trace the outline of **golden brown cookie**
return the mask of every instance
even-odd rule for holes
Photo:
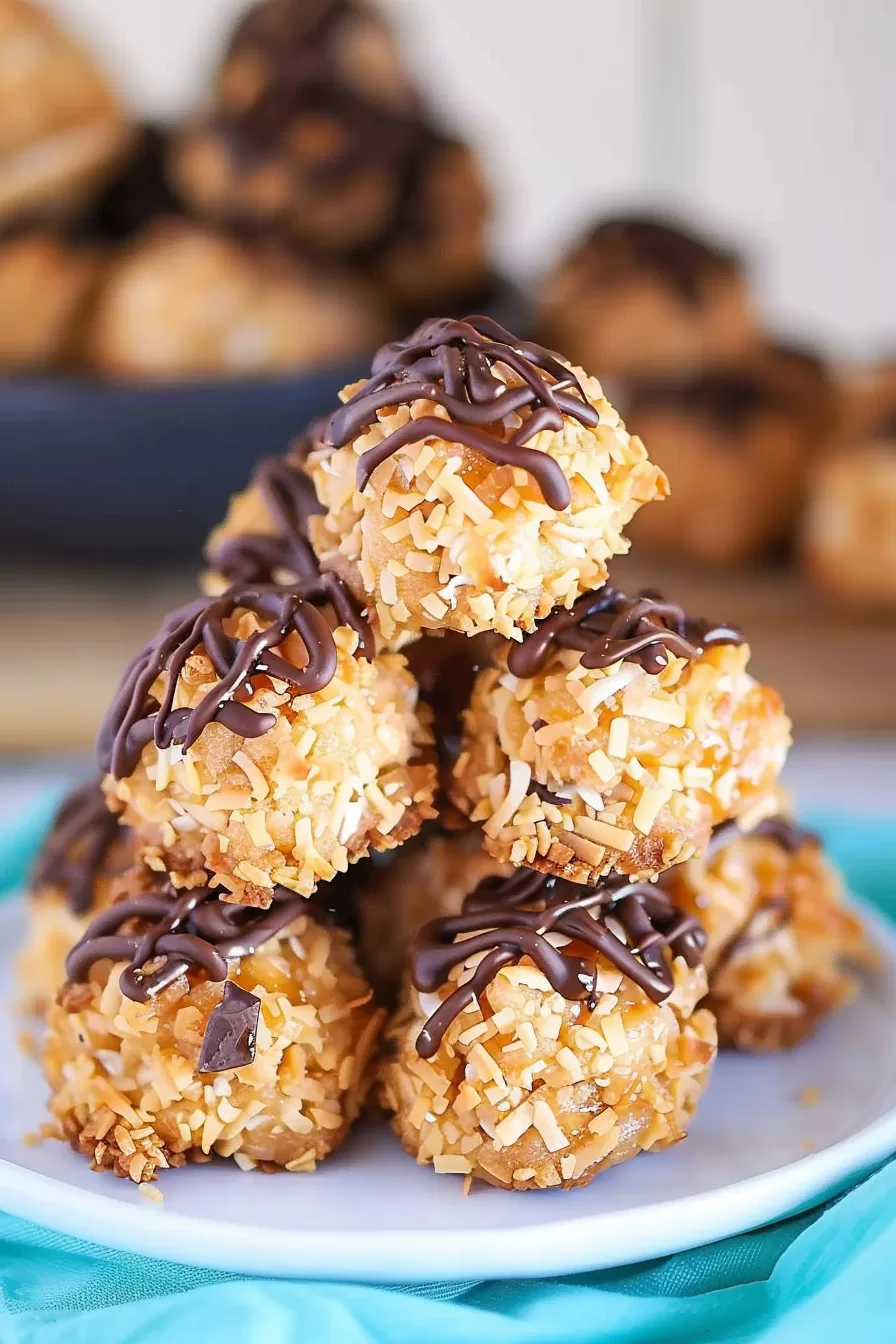
[[[843,382],[839,431],[833,447],[813,465],[801,536],[803,564],[821,587],[837,601],[861,608],[896,608],[896,365],[890,364],[855,374]]]
[[[362,281],[341,272],[305,263],[280,251],[243,243],[186,223],[163,223],[134,240],[111,267],[84,333],[84,356],[90,367],[104,375],[123,378],[172,379],[219,375],[245,375],[303,369],[336,361],[376,344],[384,332],[384,319],[377,302]]]
[[[343,390],[344,406],[332,416],[306,464],[326,513],[309,520],[311,539],[324,567],[338,572],[367,604],[382,639],[398,648],[424,630],[450,629],[469,635],[491,630],[512,639],[557,605],[570,606],[581,593],[605,581],[608,559],[628,549],[623,530],[643,503],[666,496],[667,483],[636,436],[630,436],[597,381],[539,345],[519,340],[489,318],[434,319],[378,352],[369,380]]]
[[[102,179],[126,147],[129,133],[126,120],[118,99],[85,50],[60,27],[51,13],[28,0],[0,0],[0,222],[27,213],[44,212],[57,215],[79,203]]]
[[[393,1126],[407,1152],[439,1173],[461,1175],[510,1190],[586,1185],[602,1170],[650,1149],[660,1149],[681,1139],[699,1101],[715,1055],[716,1035],[712,1014],[696,1006],[705,993],[706,977],[699,960],[701,936],[697,923],[680,914],[654,886],[583,889],[523,869],[507,879],[488,878],[467,897],[462,914],[430,924],[415,943],[411,966],[413,983],[388,1033],[389,1052],[381,1066],[383,1103],[394,1113]]]
[[[223,906],[207,887],[178,893],[164,880],[147,893],[140,878],[138,895],[125,897],[97,917],[68,957],[69,978],[50,1012],[42,1062],[52,1090],[50,1109],[64,1136],[95,1167],[142,1184],[162,1170],[215,1155],[232,1158],[239,1167],[307,1172],[343,1141],[359,1111],[367,1086],[367,1064],[379,1033],[381,1015],[357,966],[346,932],[326,923],[302,897],[285,898],[265,913]]]
[[[401,654],[377,653],[364,617],[337,579],[326,577],[299,585],[259,584],[233,587],[217,597],[199,599],[174,612],[130,666],[104,723],[98,749],[107,793],[140,838],[159,851],[163,863],[181,870],[205,867],[233,901],[268,907],[281,887],[306,896],[372,850],[389,849],[415,833],[432,812],[436,767],[422,758],[430,738],[417,714],[417,688]]]
[[[655,594],[630,598],[608,586],[578,600],[570,612],[557,611],[477,678],[454,773],[452,798],[458,808],[483,826],[486,848],[498,858],[588,884],[612,872],[648,878],[700,851],[714,823],[747,810],[772,787],[785,761],[791,729],[778,694],[748,674],[749,648],[733,628],[690,619],[678,605]]]
[[[731,563],[753,558],[792,536],[810,463],[831,431],[832,403],[830,383],[821,364],[806,356],[768,349],[748,364],[707,369],[685,379],[630,379],[622,399],[627,422],[649,444],[651,453],[674,485],[664,508],[643,510],[630,529],[633,543],[698,561]]]
[[[359,959],[382,1001],[392,1003],[408,965],[412,941],[426,923],[433,919],[458,914],[467,895],[485,876],[508,876],[512,869],[498,861],[484,850],[479,828],[447,832],[440,828],[425,830],[418,839],[390,855],[386,864],[366,863],[353,870],[354,888],[352,899],[357,910]]]
[[[539,303],[539,329],[544,340],[602,378],[618,376],[660,376],[692,372],[707,364],[736,360],[759,343],[757,324],[743,278],[741,262],[733,252],[665,220],[648,216],[621,216],[601,221],[573,247],[542,284]]]
[[[102,253],[98,247],[72,242],[48,228],[32,228],[0,238],[0,369],[26,370],[48,368],[63,362],[74,346],[78,324],[101,277],[104,264]]]

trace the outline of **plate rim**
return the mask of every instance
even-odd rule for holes
[[[215,1271],[245,1273],[273,1278],[295,1278],[387,1284],[409,1284],[559,1276],[637,1264],[747,1232],[818,1205],[864,1176],[896,1150],[896,1103],[886,1113],[836,1143],[781,1167],[703,1192],[618,1211],[594,1212],[549,1220],[550,1237],[539,1236],[539,1223],[529,1223],[515,1229],[489,1227],[463,1232],[426,1228],[377,1231],[329,1231],[252,1227],[249,1238],[237,1222],[214,1221],[147,1202],[145,1208],[70,1184],[0,1157],[0,1210],[95,1245]],[[890,963],[896,968],[896,926],[871,905],[853,900]],[[0,924],[9,919],[22,898],[3,901]]]

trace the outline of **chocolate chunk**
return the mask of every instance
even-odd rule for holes
[[[241,1067],[252,1063],[255,1057],[257,1028],[261,1004],[259,999],[232,981],[226,981],[221,1002],[214,1008],[208,1020],[200,1052],[198,1067],[198,1073],[217,1072]]]

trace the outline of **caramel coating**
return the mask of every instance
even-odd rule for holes
[[[357,870],[354,900],[359,926],[358,948],[360,960],[378,995],[386,1002],[393,1000],[407,967],[411,941],[423,925],[432,919],[458,914],[464,899],[484,877],[509,875],[511,867],[496,860],[484,850],[479,829],[447,833],[436,830],[423,834],[418,841],[399,850],[383,868],[367,863]]]
[[[814,371],[810,360],[801,368],[795,356],[770,352],[736,369],[712,369],[685,380],[635,384],[630,388],[626,418],[650,446],[651,453],[675,486],[664,509],[645,509],[634,519],[630,528],[632,544],[649,546],[677,557],[690,556],[702,562],[734,563],[757,556],[791,535],[802,500],[806,475],[812,457],[830,430],[831,387],[820,365]]]
[[[51,13],[28,0],[4,0],[0,7],[0,220],[27,212],[47,211],[56,215],[78,203],[115,161],[127,143],[127,127],[118,100],[86,51],[58,25]]]
[[[496,465],[477,450],[430,435],[377,465],[363,491],[357,489],[358,458],[412,419],[444,414],[428,399],[378,412],[375,426],[341,449],[314,448],[307,468],[327,514],[310,521],[310,536],[323,565],[341,574],[357,594],[367,600],[383,640],[397,648],[424,630],[451,629],[471,636],[491,629],[511,639],[558,605],[570,606],[578,596],[606,580],[608,559],[629,549],[622,530],[644,502],[666,497],[666,477],[649,460],[641,439],[629,435],[595,379],[575,369],[588,403],[598,411],[601,421],[593,430],[565,415],[562,432],[540,431],[527,446],[549,454],[569,480],[571,506],[558,512],[546,504],[534,479],[522,468]],[[516,384],[515,374],[495,368],[508,387]],[[344,389],[346,399],[360,384]]]
[[[499,858],[588,884],[613,871],[645,879],[695,854],[707,843],[711,826],[746,809],[774,786],[790,744],[790,726],[778,694],[748,675],[749,647],[734,644],[709,647],[693,662],[672,655],[658,675],[628,661],[589,671],[574,650],[555,650],[541,672],[523,681],[511,675],[504,660],[479,675],[464,723],[461,753],[455,767],[452,801],[474,821],[482,822],[487,850]],[[538,796],[535,783],[554,797]]]
[[[844,904],[842,880],[819,844],[807,840],[792,854],[770,838],[745,834],[707,860],[696,859],[668,871],[662,885],[677,905],[700,918],[708,937],[705,959],[711,992],[705,1004],[717,1017],[720,1042],[745,1051],[766,1052],[793,1048],[815,1031],[825,1016],[850,1000],[858,987],[847,967],[867,965],[873,956],[859,918]]]
[[[105,780],[106,795],[124,805],[123,816],[166,867],[182,870],[205,865],[236,902],[267,907],[276,883],[305,896],[371,850],[389,849],[415,833],[432,812],[435,766],[414,760],[429,739],[416,714],[417,688],[400,655],[384,654],[369,662],[354,655],[359,637],[345,626],[334,631],[338,663],[334,679],[318,693],[291,695],[289,686],[256,675],[246,704],[253,710],[275,715],[275,724],[260,737],[242,738],[219,723],[210,723],[186,753],[179,745],[159,750],[151,741],[143,750],[139,765],[129,778]],[[201,651],[189,658],[176,693],[175,705],[193,709],[219,681],[209,658]],[[241,611],[224,621],[226,633],[242,640],[263,627],[257,614]],[[302,658],[301,646],[293,635],[280,647],[286,657]],[[152,689],[164,693],[168,674],[163,672]]]
[[[735,360],[758,344],[757,323],[736,256],[668,222],[646,218],[613,218],[601,223],[574,245],[542,285],[539,307],[539,328],[547,344],[569,352],[570,357],[604,378],[690,372],[710,363]]]
[[[368,1062],[381,1026],[381,1013],[371,1005],[371,992],[357,968],[347,934],[301,915],[278,937],[231,966],[229,978],[261,1000],[255,1055],[252,1064],[203,1076],[195,1072],[208,1017],[222,998],[224,985],[207,981],[200,973],[185,974],[147,1004],[122,996],[118,981],[122,963],[98,962],[84,984],[67,983],[49,1013],[43,1067],[53,1092],[49,1107],[65,1138],[99,1170],[107,1169],[138,1184],[155,1179],[158,1171],[215,1155],[232,1158],[243,1171],[262,1165],[307,1172],[343,1142],[366,1093]]]
[[[89,365],[106,376],[157,379],[299,370],[339,359],[374,346],[384,333],[385,320],[376,298],[359,278],[302,262],[279,251],[246,246],[191,224],[167,222],[149,229],[126,248],[112,268],[84,334],[84,356]]]
[[[0,242],[0,369],[39,369],[58,363],[69,352],[75,326],[101,274],[102,258],[97,249],[70,244],[48,230],[28,230]]]
[[[434,1058],[424,1061],[417,1053],[414,1041],[437,998],[413,990],[387,1033],[394,1052],[382,1064],[382,1100],[394,1112],[393,1127],[407,1152],[440,1173],[456,1173],[509,1190],[587,1185],[600,1171],[647,1150],[661,1149],[683,1138],[708,1078],[716,1047],[715,1023],[709,1011],[694,1008],[706,990],[703,968],[689,970],[680,957],[674,964],[675,991],[659,1006],[598,955],[598,998],[594,1008],[564,1000],[529,960],[500,970],[484,993],[485,1011],[475,1002],[450,1025]],[[442,994],[448,994],[468,971],[460,965]]]

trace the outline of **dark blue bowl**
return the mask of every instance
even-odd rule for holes
[[[284,452],[292,438],[312,420],[336,408],[340,389],[369,370],[369,357],[299,375],[245,380],[217,380],[166,384],[110,383],[54,376],[0,379],[0,559],[126,565],[197,563],[206,533],[223,517],[229,496],[245,486],[254,463],[264,455]],[[524,296],[513,285],[497,281],[494,290],[471,309],[488,312],[510,329],[526,333],[529,314]]]
[[[310,420],[335,408],[342,385],[363,375],[367,361],[362,357],[354,365],[330,368],[305,376],[234,382],[223,381],[166,385],[109,384],[49,377],[0,381],[0,558],[132,564],[197,561],[205,534],[224,514],[229,494],[245,486],[254,462],[264,454],[281,453]]]

